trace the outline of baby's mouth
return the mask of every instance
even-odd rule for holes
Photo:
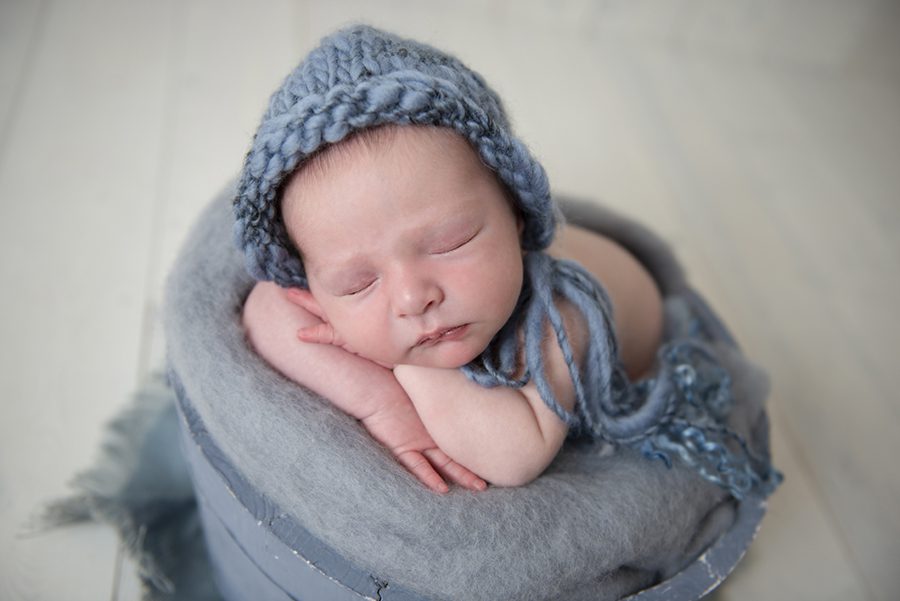
[[[463,325],[455,326],[448,328],[439,329],[422,336],[416,344],[416,346],[429,346],[443,341],[456,340],[463,336],[466,332],[468,328],[468,323]]]

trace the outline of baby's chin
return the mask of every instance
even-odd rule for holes
[[[479,356],[481,352],[463,348],[449,349],[441,349],[437,353],[438,349],[429,349],[430,352],[424,353],[412,353],[398,360],[393,361],[397,365],[407,365],[421,367],[440,369],[457,369],[471,362]],[[391,362],[375,361],[383,364]]]
[[[415,360],[406,360],[397,365],[405,365],[438,369],[458,369],[469,363],[472,360],[466,361],[437,361]]]
[[[480,355],[480,351],[474,352],[470,350],[462,349],[448,349],[447,352],[439,353],[432,353],[429,355],[414,359],[411,363],[418,366],[425,367],[445,369],[457,369],[466,365],[473,361]]]
[[[392,369],[399,365],[404,365],[440,369],[457,369],[469,363],[477,357],[477,354],[469,359],[463,359],[441,360],[418,358],[403,358],[399,360],[382,359],[360,354],[359,356],[388,369]]]

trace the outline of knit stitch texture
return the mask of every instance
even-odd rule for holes
[[[287,177],[308,157],[326,145],[338,142],[354,131],[384,124],[413,124],[449,127],[461,134],[478,153],[482,161],[499,176],[517,202],[524,221],[522,243],[524,250],[542,250],[551,244],[558,214],[551,200],[548,182],[543,168],[513,134],[499,96],[477,74],[454,57],[422,43],[400,38],[368,26],[355,26],[326,37],[286,79],[272,97],[246,158],[234,204],[236,245],[244,251],[248,270],[256,279],[271,280],[283,286],[308,286],[302,262],[288,236],[279,210],[280,191]]]

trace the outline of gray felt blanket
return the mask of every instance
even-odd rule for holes
[[[679,464],[670,469],[631,450],[612,452],[598,444],[569,442],[542,477],[517,489],[492,488],[479,494],[457,489],[442,497],[429,492],[409,474],[353,420],[326,401],[280,376],[249,348],[240,325],[240,310],[253,284],[231,242],[231,186],[206,208],[184,246],[168,280],[164,316],[169,362],[208,438],[215,442],[217,457],[242,478],[245,498],[262,498],[278,508],[282,534],[294,527],[303,529],[359,568],[422,597],[432,599],[518,599],[613,600],[666,578],[684,567],[732,524],[737,504],[724,491]],[[138,402],[113,423],[105,460],[74,482],[81,494],[51,507],[49,520],[56,523],[88,517],[114,522],[139,560],[148,599],[215,599],[186,472],[177,455],[174,394],[155,381],[138,396]],[[562,204],[568,219],[617,239],[647,266],[665,294],[669,332],[677,325],[679,310],[694,296],[668,247],[646,229],[594,205],[569,201]],[[714,350],[730,373],[736,404],[729,423],[762,456],[768,453],[767,423],[763,405],[769,388],[765,375],[744,359],[723,329]],[[714,317],[706,327],[718,327]]]
[[[164,318],[169,360],[209,433],[232,464],[255,490],[262,492],[295,521],[358,566],[424,596],[437,599],[611,599],[676,572],[724,529],[735,507],[722,490],[700,479],[695,472],[677,465],[671,469],[631,451],[608,454],[595,444],[567,445],[543,476],[527,486],[515,489],[492,488],[479,494],[458,490],[442,497],[425,490],[353,420],[326,401],[277,374],[248,347],[239,322],[240,307],[253,284],[231,242],[231,189],[227,189],[205,210],[181,253],[168,282]],[[662,241],[640,226],[588,204],[564,203],[569,219],[618,239],[648,266],[669,301],[689,293],[680,268]],[[768,388],[766,377],[728,344],[715,348],[731,374],[737,402],[730,425],[763,454],[768,449],[763,404]]]

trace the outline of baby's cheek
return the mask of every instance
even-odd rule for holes
[[[378,320],[371,319],[357,321],[351,324],[345,324],[344,340],[348,343],[349,350],[371,360],[378,361],[389,361],[392,357],[388,356],[390,348],[388,334]]]

